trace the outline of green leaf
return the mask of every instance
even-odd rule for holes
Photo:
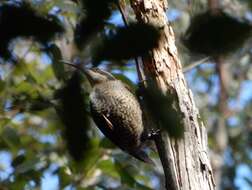
[[[134,189],[139,190],[153,190],[153,189],[147,186],[137,182],[136,184],[136,188]]]
[[[16,130],[16,129],[9,127],[5,127],[3,130],[1,135],[3,139],[8,145],[9,146],[12,148],[17,148],[20,144],[20,138]]]
[[[69,174],[67,174],[66,169],[67,171],[66,167],[61,167],[59,168],[53,173],[56,174],[59,176],[59,183],[60,189],[64,189],[67,185],[71,184],[72,181]]]
[[[19,83],[16,88],[16,93],[22,94],[23,93],[27,95],[29,94],[31,96],[35,96],[37,95],[36,91],[37,93],[37,89],[34,87],[35,86],[27,81],[23,81]]]
[[[110,176],[114,178],[118,178],[119,176],[119,175],[114,164],[111,159],[107,160],[103,160],[99,162],[97,167],[101,169],[102,171],[103,172]]]
[[[115,145],[107,138],[103,138],[100,142],[100,147],[104,148],[111,149],[115,148]]]
[[[16,3],[7,3],[0,6],[1,16],[0,29],[1,27],[0,36],[0,42],[1,40],[0,49],[0,56],[6,59],[11,58],[11,53],[8,47],[10,41],[18,37],[32,37],[36,40],[44,44],[49,41],[58,34],[62,34],[64,30],[57,17],[52,15],[46,15],[46,16],[38,14],[38,11],[34,10],[29,3],[20,1],[22,2]]]
[[[10,121],[11,123],[11,119],[4,117],[6,118],[1,118],[0,123],[0,128],[3,129]],[[1,129],[0,131],[2,131]]]
[[[37,98],[29,100],[30,101],[29,104],[28,110],[32,112],[33,111],[42,111],[46,109],[51,108],[53,105],[49,100],[41,96],[38,96]]]
[[[0,95],[5,88],[5,83],[1,78],[0,81]]]
[[[11,166],[15,168],[20,165],[25,161],[25,155],[23,154],[21,154],[19,155],[12,160],[11,165]]]
[[[85,156],[81,164],[82,164],[83,168],[82,167],[81,171],[87,174],[90,172],[92,172],[92,167],[94,170],[94,165],[100,160],[102,153],[102,151],[100,147],[99,146],[99,139],[97,138],[92,138],[88,143],[88,148],[85,153]]]
[[[129,187],[134,188],[136,183],[135,179],[130,175],[124,166],[120,163],[116,161],[115,164],[115,166],[121,178],[122,185],[123,184],[127,184]]]
[[[33,158],[29,160],[24,161],[22,164],[18,165],[17,166],[15,170],[15,173],[18,174],[22,174],[30,171],[31,170],[35,170],[35,167],[38,162],[39,164],[40,159],[35,157],[36,158]]]
[[[64,65],[62,61],[61,60],[63,59],[62,56],[60,49],[54,44],[53,44],[46,50],[50,52],[49,53],[52,59],[52,67],[55,75],[58,80],[64,80],[65,78],[65,74]]]
[[[134,178],[134,174],[130,173],[130,171],[127,165],[124,165],[120,163],[117,160],[115,163],[115,167],[119,174],[120,175],[122,184],[126,184],[127,185],[131,188],[135,189],[136,190],[152,190],[151,188],[140,183]]]

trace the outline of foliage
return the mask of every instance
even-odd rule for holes
[[[42,2],[39,6],[35,3],[6,1],[1,4],[0,12],[4,19],[0,21],[1,28],[0,39],[2,39],[2,50],[0,54],[2,58],[1,73],[1,119],[0,142],[1,152],[4,158],[4,163],[10,163],[9,172],[3,169],[1,179],[0,187],[11,189],[31,189],[42,186],[46,186],[47,182],[43,182],[43,176],[50,173],[58,178],[58,188],[63,189],[68,187],[90,189],[104,188],[113,185],[127,189],[131,188],[138,189],[150,189],[150,179],[131,165],[135,160],[120,151],[106,139],[100,135],[94,125],[90,128],[87,82],[82,86],[83,78],[76,72],[72,72],[71,68],[63,64],[64,52],[56,42],[69,37],[65,32],[60,39],[57,33],[62,33],[65,22],[74,19],[77,24],[70,29],[74,35],[74,43],[81,51],[93,42],[85,40],[91,36],[98,38],[102,34],[105,40],[99,44],[101,55],[96,55],[97,60],[103,60],[107,54],[112,60],[116,56],[107,50],[106,45],[113,49],[116,44],[115,49],[121,48],[122,40],[129,39],[133,36],[141,42],[137,49],[129,51],[126,58],[135,56],[146,52],[154,46],[159,37],[158,31],[153,26],[133,24],[127,28],[121,28],[110,41],[106,33],[112,28],[105,28],[111,25],[106,23],[112,11],[111,6],[112,1],[103,1],[98,13],[96,9],[98,1],[82,1],[80,5],[69,1],[54,1],[52,5]],[[148,35],[156,36],[145,43],[141,35],[146,30]],[[73,10],[68,9],[67,4],[73,6]],[[142,168],[151,168],[141,163]],[[80,11],[80,21],[76,20]],[[49,16],[42,16],[42,12]],[[76,18],[70,14],[77,14]],[[119,75],[119,78],[127,78]],[[86,15],[82,15],[85,11]]]
[[[29,4],[24,2],[19,3],[3,3],[0,8],[1,16],[0,28],[2,29],[0,33],[0,39],[1,43],[0,52],[2,57],[6,58],[10,58],[10,53],[8,50],[8,45],[10,41],[18,37],[31,37],[35,38],[38,42],[44,43],[53,37],[57,33],[63,33],[63,28],[58,22],[55,16],[51,15],[39,15]],[[44,30],[45,27],[48,30]],[[32,26],[32,29],[29,27]]]
[[[225,13],[221,10],[219,10],[212,14],[210,10],[206,12],[198,15],[193,18],[189,28],[186,33],[185,43],[190,50],[195,52],[204,54],[212,56],[224,55],[232,52],[240,48],[251,34],[251,30],[252,26],[247,22],[238,20],[238,19],[229,15]]]
[[[49,189],[55,187],[48,187],[50,180],[59,189],[69,188],[78,189],[160,189],[161,172],[155,167],[140,163],[118,149],[99,133],[89,116],[88,94],[89,88],[86,80],[74,72],[72,68],[62,63],[69,51],[67,44],[73,44],[73,54],[70,61],[74,60],[82,66],[88,67],[96,64],[114,73],[132,87],[136,88],[136,84],[131,80],[137,76],[131,59],[144,54],[154,46],[161,35],[155,27],[138,24],[132,24],[128,27],[117,26],[120,18],[117,8],[118,1],[112,0],[101,1],[95,0],[84,0],[80,1],[62,0],[25,1],[26,3],[5,0],[0,3],[0,106],[0,189]],[[229,143],[225,151],[224,158],[223,189],[234,189],[238,186],[242,190],[245,185],[251,188],[251,106],[252,101],[251,82],[251,42],[247,41],[247,45],[239,46],[230,56],[228,65],[229,73],[228,93],[229,97],[228,104],[231,114],[227,118],[226,124]],[[222,115],[218,109],[219,99],[218,93],[219,85],[214,63],[209,62],[192,70],[185,75],[195,95],[197,104],[209,128],[210,139],[209,143],[212,149],[216,147],[214,126]],[[181,31],[188,26],[192,11],[195,17],[198,8],[206,7],[205,1],[198,1],[190,6],[182,1],[170,1],[172,6],[168,12],[169,19],[173,21],[173,25],[176,34],[183,34],[186,30]],[[174,94],[167,97],[162,94],[149,92],[147,100],[163,105],[161,110],[153,103],[148,106],[165,127],[168,122],[179,124],[180,117],[173,110]],[[239,16],[251,13],[251,2],[247,0],[239,0],[237,4],[242,6],[233,17],[239,20]],[[189,63],[196,57],[191,55],[182,45],[181,41],[177,39],[182,62]],[[233,6],[238,9],[231,1],[226,1],[232,11]],[[162,113],[166,106],[170,108],[171,112]],[[240,174],[245,166],[248,175]],[[174,135],[180,135],[183,130],[175,131]],[[151,157],[159,164],[154,152]],[[177,17],[173,16],[175,12],[179,13]],[[16,14],[15,19],[10,13]],[[168,126],[167,130],[174,130]],[[62,43],[65,39],[66,44]]]

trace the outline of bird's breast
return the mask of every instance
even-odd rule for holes
[[[109,138],[118,138],[120,142],[127,145],[125,146],[138,146],[140,143],[140,137],[143,131],[143,127],[142,112],[139,103],[134,95],[119,81],[112,81],[110,82],[106,82],[106,84],[102,84],[96,85],[90,95],[91,107],[94,117],[96,123],[100,129],[102,129],[107,126],[104,122],[100,122],[102,117],[106,117],[110,121],[113,126],[113,136]],[[97,123],[98,117],[101,119]],[[118,137],[114,137],[115,134]],[[114,139],[115,142],[118,139]],[[107,136],[109,134],[104,134]]]

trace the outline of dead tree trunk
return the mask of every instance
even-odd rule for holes
[[[158,27],[163,32],[163,37],[158,48],[152,50],[149,57],[143,57],[143,69],[146,76],[153,78],[155,83],[162,92],[165,93],[170,89],[174,89],[178,97],[179,110],[184,116],[183,122],[184,126],[184,137],[181,139],[169,139],[167,135],[163,133],[161,141],[155,141],[158,148],[161,161],[163,166],[166,179],[166,188],[170,190],[211,190],[215,189],[212,171],[208,155],[207,144],[207,133],[204,125],[200,118],[199,112],[194,102],[192,93],[188,88],[182,71],[182,67],[178,56],[175,44],[175,37],[171,26],[170,26],[166,16],[167,0],[131,0],[131,5],[135,13],[138,22],[152,24]]]

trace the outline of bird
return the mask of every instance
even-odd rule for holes
[[[154,164],[147,154],[144,149],[144,143],[151,135],[147,134],[144,128],[143,113],[139,102],[137,98],[128,86],[120,80],[116,79],[112,74],[103,70],[96,68],[89,69],[84,69],[82,70],[85,74],[92,88],[89,96],[90,100],[90,111],[93,119],[96,125],[100,130],[108,139],[122,150],[141,161],[147,163]]]

